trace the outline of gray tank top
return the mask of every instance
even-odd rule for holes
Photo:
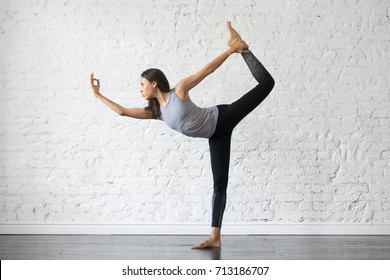
[[[182,100],[171,90],[167,104],[160,107],[161,115],[161,119],[171,128],[187,136],[203,138],[210,138],[215,131],[218,118],[218,110],[216,106],[205,108],[201,108],[194,104],[190,99],[186,100]]]

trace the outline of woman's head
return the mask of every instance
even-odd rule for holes
[[[161,70],[154,68],[150,68],[152,69],[145,70],[141,75],[141,93],[149,89],[156,89],[156,86],[162,92],[169,92],[170,90],[169,82],[164,74]],[[147,93],[145,94],[145,98],[150,97],[146,95]]]
[[[151,68],[144,71],[141,75],[141,87],[140,91],[142,95],[149,103],[147,108],[145,109],[152,112],[154,118],[159,119],[160,117],[160,107],[159,103],[155,97],[155,93],[156,93],[158,88],[162,92],[169,92],[170,90],[169,82],[164,74],[161,70],[155,68]]]

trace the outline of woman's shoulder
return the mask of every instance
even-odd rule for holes
[[[184,101],[189,100],[189,94],[188,90],[187,92],[181,89],[179,84],[177,85],[173,89],[172,88],[170,93],[174,93],[180,100]]]

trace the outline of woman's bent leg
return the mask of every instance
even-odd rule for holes
[[[252,111],[266,98],[273,88],[275,83],[273,78],[265,68],[260,62],[253,54],[252,51],[248,53],[243,53],[242,55],[250,70],[252,74],[259,84],[254,88],[244,95],[239,99],[231,104],[225,109],[226,113],[224,117],[224,127],[228,127],[232,130],[240,121]]]
[[[272,78],[268,71],[266,69],[263,65],[255,56],[250,50],[249,52],[241,54],[248,67],[256,81],[260,84],[264,82],[264,80]]]

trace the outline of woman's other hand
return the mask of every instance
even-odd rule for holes
[[[101,95],[100,92],[100,83],[99,79],[95,79],[94,77],[94,73],[91,73],[90,75],[90,79],[91,89],[93,90],[95,97],[97,97]],[[95,83],[96,81],[96,85]]]

